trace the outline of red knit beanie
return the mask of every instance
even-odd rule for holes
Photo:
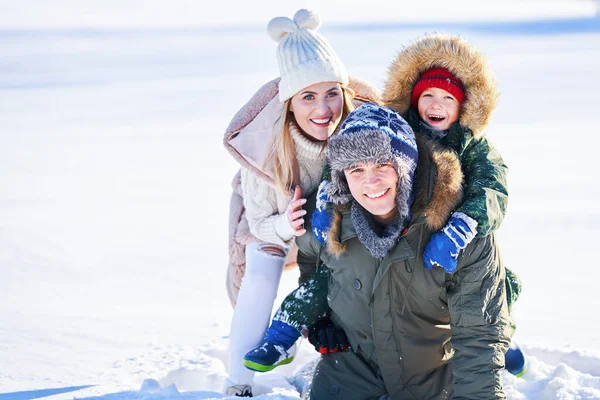
[[[434,67],[422,73],[414,86],[411,97],[411,103],[413,107],[418,108],[418,100],[422,92],[429,88],[433,87],[445,90],[455,97],[461,106],[465,96],[462,82],[451,73],[451,72],[444,68]]]

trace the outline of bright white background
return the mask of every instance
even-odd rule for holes
[[[576,0],[508,2],[483,7],[479,2],[431,2],[409,5],[388,1],[308,2],[220,2],[208,6],[198,1],[25,1],[0,3],[0,307],[0,400],[44,397],[51,399],[100,397],[104,399],[218,398],[226,369],[225,361],[231,310],[225,291],[229,183],[238,166],[221,145],[222,135],[231,117],[263,83],[276,76],[275,45],[264,32],[269,19],[307,6],[321,13],[324,32],[352,74],[382,87],[388,65],[401,46],[427,32],[453,32],[466,37],[487,55],[499,79],[501,99],[488,132],[509,165],[510,204],[507,217],[499,233],[504,261],[523,279],[524,291],[514,311],[519,326],[516,338],[530,356],[530,370],[522,380],[505,374],[505,388],[510,399],[600,399],[600,359],[597,239],[600,233],[599,180],[597,176],[597,110],[600,105],[600,24],[594,3]],[[317,356],[305,343],[297,363],[258,378],[255,392],[274,399],[299,398],[290,382],[298,382],[298,370]],[[159,393],[139,392],[143,379],[156,378],[164,389]],[[295,285],[296,272],[286,273],[279,293],[284,296]]]
[[[473,0],[444,1],[436,0],[406,2],[379,0],[371,0],[367,3],[362,0],[307,0],[295,1],[265,0],[257,1],[225,0],[208,2],[196,0],[124,0],[85,1],[71,0],[21,0],[17,2],[2,0],[0,4],[0,25],[7,28],[44,28],[103,27],[107,28],[124,27],[178,27],[251,26],[263,26],[274,16],[292,15],[300,8],[308,8],[317,11],[325,22],[338,23],[408,22],[454,21],[499,20],[511,21],[558,17],[562,18],[594,15],[599,2],[592,0],[511,0],[488,2]]]

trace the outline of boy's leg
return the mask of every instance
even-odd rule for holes
[[[513,271],[505,267],[506,273],[505,283],[506,289],[508,311],[509,311],[511,335],[514,335],[516,328],[516,323],[510,314],[514,303],[518,298],[522,289],[522,285],[521,281]],[[518,345],[513,340],[505,355],[505,367],[510,373],[518,377],[522,376],[526,372],[527,366],[526,357]]]
[[[317,271],[312,274],[308,280],[303,283],[286,297],[279,308],[276,312],[272,320],[285,323],[297,329],[299,333],[303,333],[309,327],[327,315],[329,311],[327,300],[328,288],[329,270],[322,265]]]
[[[517,300],[519,296],[522,289],[522,285],[521,281],[515,273],[511,270],[505,267],[506,274],[505,281],[507,304],[510,320],[511,335],[512,333],[513,335],[516,329],[516,324],[513,319],[511,315],[512,307]]]
[[[251,385],[255,373],[245,368],[243,364],[243,358],[247,351],[254,347],[263,339],[269,321],[286,258],[286,252],[281,248],[279,254],[273,251],[273,245],[267,245],[263,243],[253,243],[246,246],[246,271],[243,279],[233,317],[231,327],[230,342],[229,377],[226,384],[230,386],[243,384]],[[262,251],[264,246],[266,251]]]
[[[277,367],[291,362],[295,354],[294,344],[301,335],[304,329],[325,316],[328,312],[327,291],[328,269],[322,268],[316,272],[312,274],[310,278],[287,296],[276,313],[270,326],[263,340],[245,354],[244,359],[244,366],[254,371],[267,372]]]
[[[511,312],[512,306],[519,296],[522,289],[522,285],[521,281],[515,273],[510,269],[505,267],[506,273],[505,283],[506,287],[507,297],[507,302],[509,313]]]

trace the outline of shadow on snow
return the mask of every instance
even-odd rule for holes
[[[76,386],[60,388],[35,390],[16,392],[0,394],[0,400],[23,400],[36,399],[80,390],[96,386],[97,385],[86,385],[82,386]]]

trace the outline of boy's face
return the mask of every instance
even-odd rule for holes
[[[398,181],[398,174],[393,164],[389,163],[377,164],[369,163],[371,164],[360,164],[353,168],[344,170],[344,173],[350,189],[353,198],[371,214],[376,222],[385,223],[391,219],[397,212],[396,196]]]
[[[426,122],[432,129],[441,131],[449,129],[452,124],[458,120],[460,109],[460,104],[450,93],[442,89],[436,88],[429,88],[421,93],[418,102],[418,112],[422,120]]]

